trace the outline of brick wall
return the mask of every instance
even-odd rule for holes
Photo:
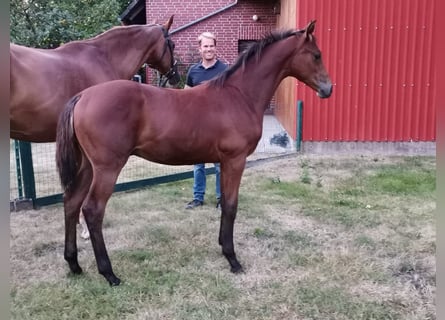
[[[276,1],[270,0],[239,0],[235,6],[179,31],[174,31],[205,16],[213,13],[235,2],[226,0],[146,0],[147,22],[153,22],[156,18],[158,23],[164,23],[171,14],[175,15],[171,31],[173,31],[172,38],[176,46],[175,50],[180,66],[180,72],[184,74],[191,64],[199,60],[199,56],[197,38],[200,33],[207,31],[214,33],[217,38],[217,52],[219,58],[229,64],[233,64],[238,54],[238,40],[255,40],[260,38],[269,31],[276,28],[277,16],[274,12],[273,7]],[[251,18],[255,14],[260,18],[256,22]]]

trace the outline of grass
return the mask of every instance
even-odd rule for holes
[[[57,205],[33,211],[11,213],[11,319],[302,319],[435,320],[435,159],[431,157],[352,157],[296,156],[273,161],[246,169],[240,190],[239,208],[235,228],[235,248],[246,273],[237,275],[232,274],[217,242],[220,217],[214,206],[214,177],[210,175],[205,206],[190,211],[183,208],[191,197],[192,181],[188,180],[150,187],[137,191],[114,194],[108,203],[104,231],[105,241],[115,272],[122,280],[121,286],[112,287],[98,274],[91,245],[88,241],[78,240],[79,261],[85,273],[78,276],[71,275],[63,258],[63,228],[62,207]]]

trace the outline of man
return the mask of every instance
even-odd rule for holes
[[[190,88],[200,84],[215,77],[225,70],[228,66],[216,58],[216,38],[211,32],[204,32],[198,37],[199,51],[201,57],[201,61],[191,66],[187,74],[186,83],[184,89]],[[193,200],[187,204],[186,209],[191,209],[203,205],[206,186],[205,163],[194,165],[194,175],[193,196]],[[220,167],[219,163],[215,163],[216,179],[216,190],[215,190],[217,201],[216,208],[220,209],[221,205],[220,200],[221,196],[220,183]]]

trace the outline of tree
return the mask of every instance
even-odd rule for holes
[[[118,17],[128,5],[129,0],[79,0],[75,1],[69,0],[10,0],[10,36],[12,42],[32,47],[47,48],[54,48],[59,46],[64,43],[75,40],[90,38],[116,25],[119,25]]]

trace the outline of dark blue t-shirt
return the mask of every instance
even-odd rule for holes
[[[219,60],[217,60],[214,65],[206,69],[204,67],[201,62],[195,64],[191,66],[187,74],[186,80],[186,84],[191,87],[198,85],[205,81],[209,80],[217,76],[229,66]]]

